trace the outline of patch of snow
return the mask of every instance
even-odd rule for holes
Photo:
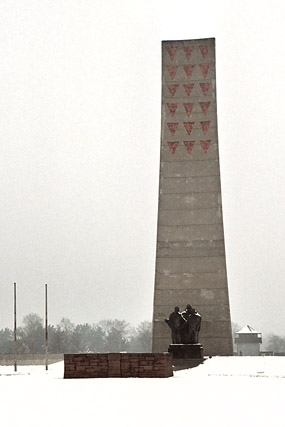
[[[19,366],[17,372],[13,373],[13,366],[0,366],[1,414],[1,427],[44,427],[97,425],[103,422],[105,426],[128,427],[149,427],[156,426],[169,427],[179,423],[184,423],[198,427],[232,427],[280,425],[283,415],[285,384],[285,357],[212,357],[196,368],[176,371],[174,377],[162,379],[156,378],[112,378],[63,380],[64,363],[60,362],[49,366],[49,370],[45,371],[45,366]]]

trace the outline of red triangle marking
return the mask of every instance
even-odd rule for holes
[[[173,80],[177,71],[178,67],[179,66],[168,66],[168,71],[171,79]]]
[[[199,64],[200,69],[204,77],[205,78],[206,78],[210,65],[211,64]]]
[[[178,141],[174,142],[168,142],[168,145],[170,149],[172,154],[174,154],[177,147],[179,143]]]
[[[169,110],[172,117],[174,117],[176,110],[178,106],[178,104],[172,104],[168,103],[167,105]]]
[[[209,121],[202,121],[200,122],[203,132],[205,133],[203,134],[207,134],[209,127],[211,122]]]
[[[211,140],[203,140],[205,141],[200,141],[200,143],[205,153],[207,152],[211,142]]]
[[[171,96],[171,97],[175,97],[174,96],[179,85],[178,84],[174,84],[172,85],[167,85],[169,92]]]
[[[201,109],[205,116],[207,114],[210,104],[210,102],[201,102],[199,103],[201,108]]]
[[[183,66],[185,72],[188,78],[190,78],[194,69],[195,65],[185,65],[187,66]]]
[[[194,103],[185,103],[183,104],[185,109],[188,116],[189,117],[191,115],[193,107],[194,107]]]
[[[167,50],[169,54],[171,60],[173,60],[175,56],[177,49],[177,47],[167,47]]]
[[[185,91],[188,96],[190,96],[191,93],[193,89],[194,85],[195,84],[185,84],[183,85],[185,90]]]
[[[206,95],[207,97],[207,93],[211,84],[212,83],[200,83],[200,86],[202,91],[205,97]]]
[[[184,46],[183,49],[186,55],[186,58],[189,59],[190,59],[192,53],[194,49],[194,46]]]
[[[186,130],[188,134],[189,135],[190,135],[195,122],[184,122],[184,125]]]
[[[195,141],[184,141],[184,144],[186,148],[188,153],[190,154],[193,148]]]
[[[172,135],[173,137],[175,133],[179,123],[167,123],[169,129]]]
[[[209,51],[209,46],[207,45],[201,45],[199,46],[202,56],[205,58],[206,57]]]

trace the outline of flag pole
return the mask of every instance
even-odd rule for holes
[[[45,340],[46,358],[45,369],[48,370],[48,311],[47,294],[47,284],[45,284]]]
[[[16,304],[16,282],[14,282],[14,370],[16,373],[17,369],[17,321]]]

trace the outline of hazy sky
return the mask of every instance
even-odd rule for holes
[[[261,331],[285,335],[285,267],[284,134],[285,112],[285,32],[285,3],[281,1],[220,1],[48,0],[1,0],[0,5],[0,72],[1,204],[0,328],[13,325],[13,281],[18,282],[18,311],[20,319],[30,312],[44,313],[44,283],[49,283],[49,321],[56,324],[64,316],[75,322],[96,322],[104,318],[124,318],[134,324],[151,317],[154,283],[160,143],[161,71],[161,40],[171,40],[216,37],[218,125],[226,252],[232,320],[242,326],[248,324]]]

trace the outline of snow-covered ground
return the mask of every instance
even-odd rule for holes
[[[41,366],[20,366],[15,374],[13,366],[0,366],[0,427],[44,427],[96,426],[129,427],[176,426],[182,424],[189,427],[276,426],[285,426],[285,357],[214,357],[207,360],[204,364],[192,369],[176,371],[173,378],[159,379],[143,379],[131,378],[63,380],[63,362],[51,365],[48,372]]]

